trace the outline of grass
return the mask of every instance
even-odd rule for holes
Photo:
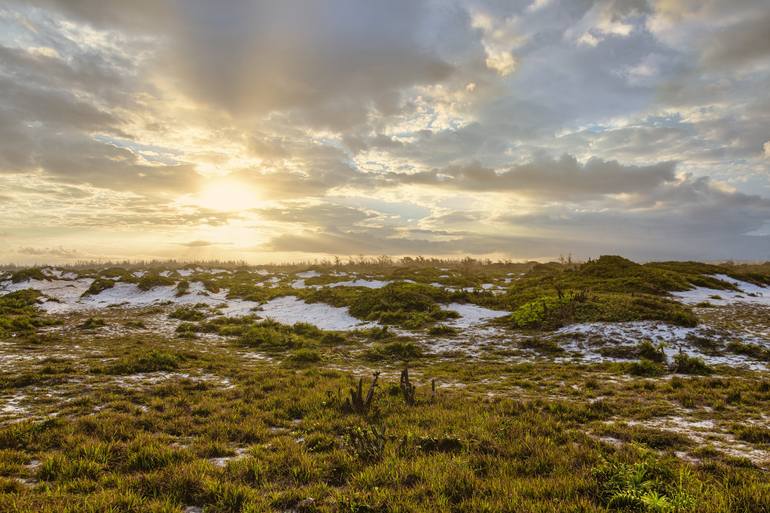
[[[33,334],[39,327],[55,324],[55,320],[41,316],[36,307],[41,294],[37,291],[29,289],[25,289],[0,296],[0,337],[6,337]]]
[[[398,282],[389,284],[377,290],[363,287],[345,287],[313,289],[306,289],[300,297],[311,302],[323,302],[340,307],[348,307],[351,315],[366,321],[374,321],[389,325],[397,325],[405,328],[416,329],[437,322],[457,317],[457,313],[441,309],[440,304],[448,302],[454,297],[444,290],[423,284]]]
[[[770,383],[765,372],[705,364],[682,353],[668,363],[659,343],[642,340],[616,349],[631,361],[598,363],[561,361],[566,352],[549,333],[533,332],[501,342],[509,352],[431,354],[430,336],[452,336],[431,314],[443,304],[462,299],[504,308],[513,294],[452,293],[424,285],[439,278],[465,284],[502,283],[509,272],[524,273],[519,281],[537,283],[544,277],[583,272],[579,264],[511,266],[472,262],[447,266],[414,262],[363,265],[359,268],[383,278],[397,274],[420,283],[395,283],[389,288],[300,292],[349,307],[362,302],[358,315],[399,319],[389,326],[349,333],[326,332],[304,322],[289,326],[252,317],[219,317],[213,309],[161,307],[144,311],[103,310],[97,316],[111,329],[78,331],[89,318],[80,313],[55,318],[62,326],[50,332],[52,319],[36,310],[39,294],[28,290],[0,297],[0,322],[18,322],[18,327],[0,334],[0,512],[182,512],[191,505],[209,512],[306,511],[502,512],[517,511],[562,512],[657,511],[711,513],[770,511],[767,464],[752,455],[770,450],[770,437],[762,419],[770,404]],[[567,304],[583,291],[581,280],[596,280],[585,301],[539,318],[569,323],[592,318],[630,318],[642,312],[669,313],[665,293],[623,291],[614,270],[629,264],[613,260],[595,264],[560,293],[554,285],[522,286],[519,307],[545,295]],[[634,280],[661,285],[673,274],[693,280],[712,268],[643,265],[641,271],[633,265],[629,271]],[[374,371],[381,371],[370,406],[359,411],[348,406],[348,393],[362,377],[364,395]],[[191,282],[203,277],[220,287],[247,279],[243,271],[225,277],[203,271],[188,277]],[[192,339],[145,328],[170,315]],[[763,356],[760,346],[732,343],[726,350],[739,354]],[[407,364],[415,396],[408,400],[398,376]],[[424,330],[425,342],[395,329],[412,323]],[[664,306],[623,308],[652,299]],[[736,268],[730,272],[761,274],[762,268]],[[303,268],[287,269],[282,284]],[[16,414],[1,409],[10,404],[21,409]]]
[[[138,279],[137,285],[140,290],[147,291],[159,286],[167,286],[174,285],[177,283],[172,278],[160,275],[158,272],[148,272]]]
[[[30,280],[48,280],[49,278],[44,274],[40,268],[36,268],[31,268],[21,269],[16,271],[11,274],[10,278],[13,283],[17,283],[24,282]]]
[[[89,287],[83,294],[84,297],[91,295],[97,295],[106,290],[114,287],[115,281],[111,279],[107,278],[96,278]]]
[[[672,367],[675,373],[684,374],[706,375],[710,374],[714,371],[704,362],[702,358],[694,357],[682,352],[675,355]]]
[[[159,350],[153,350],[146,353],[135,354],[128,357],[119,359],[118,361],[105,367],[102,371],[109,374],[117,374],[122,375],[176,370],[179,366],[180,356],[175,354]]]
[[[689,327],[697,325],[697,317],[689,308],[672,300],[647,294],[591,293],[583,291],[565,294],[561,296],[545,295],[516,307],[511,316],[511,323],[515,328],[553,330],[569,324],[583,322],[619,322],[656,320]]]
[[[652,410],[662,414],[671,399],[686,391],[713,403],[740,389],[747,400],[739,407],[764,408],[770,400],[770,390],[761,394],[748,376],[733,382],[698,376],[658,384],[638,394],[643,381],[610,386],[595,378],[608,370],[549,365],[535,366],[477,362],[475,367],[424,360],[412,369],[417,401],[407,405],[399,391],[397,376],[382,376],[367,415],[348,412],[339,394],[353,385],[351,373],[328,368],[316,359],[323,351],[299,349],[286,353],[291,367],[237,358],[232,346],[192,348],[187,342],[136,337],[122,341],[94,339],[93,344],[117,359],[108,373],[83,374],[75,366],[63,371],[67,379],[93,379],[93,386],[77,388],[77,402],[58,408],[63,417],[10,424],[0,428],[0,468],[3,476],[33,479],[32,488],[8,484],[0,488],[0,511],[182,511],[185,506],[196,505],[207,511],[359,510],[392,511],[607,511],[761,511],[767,504],[764,470],[722,457],[719,452],[702,456],[708,464],[695,466],[671,456],[673,450],[690,450],[693,446],[686,436],[616,423],[606,428],[613,417],[642,418]],[[470,371],[477,381],[494,375],[510,384],[536,386],[531,396],[488,385],[431,391],[429,375],[441,381],[463,378]],[[173,377],[125,387],[114,384],[110,376],[172,369],[191,378]],[[570,400],[553,396],[563,380],[582,385]],[[591,431],[628,441],[620,448],[596,442]],[[302,326],[282,331],[314,340],[319,334]],[[217,375],[231,384],[193,379],[201,373]],[[743,435],[754,443],[766,443],[762,433]],[[610,395],[604,401],[588,401],[595,394]],[[232,458],[219,467],[212,461],[220,457]],[[36,468],[25,466],[34,459],[41,462]]]

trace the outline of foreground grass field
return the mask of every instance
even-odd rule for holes
[[[551,335],[549,326],[515,327],[515,315],[490,321],[495,328],[478,328],[476,337],[496,336],[496,344],[472,352],[436,350],[433,339],[461,339],[464,333],[436,303],[461,299],[435,287],[419,309],[410,294],[390,294],[386,285],[376,295],[356,290],[311,289],[305,294],[331,294],[343,303],[348,294],[364,294],[372,301],[358,306],[383,322],[383,312],[408,312],[394,326],[406,323],[418,332],[379,327],[333,332],[302,323],[293,326],[259,319],[257,315],[221,317],[212,307],[166,304],[46,314],[38,310],[39,292],[25,290],[0,296],[0,512],[255,512],[259,511],[334,512],[601,512],[770,512],[770,377],[764,367],[720,365],[722,354],[750,354],[753,362],[766,362],[767,311],[760,306],[733,305],[690,308],[678,302],[673,306],[725,332],[753,329],[758,342],[701,340],[692,342],[715,360],[704,360],[681,352],[671,358],[656,341],[634,340],[630,345],[607,339],[600,349],[613,357],[600,361],[568,359],[566,333]],[[591,273],[554,275],[558,286],[541,284],[543,268],[531,268],[521,280],[508,279],[511,271],[480,268],[467,272],[480,290],[463,293],[476,302],[506,301],[529,290],[565,298],[585,285],[561,286],[558,280],[587,280]],[[670,302],[665,290],[634,293],[641,280],[620,286],[615,276],[594,279],[591,294],[656,295]],[[426,281],[410,270],[407,279],[420,283],[454,273],[425,267]],[[729,284],[709,282],[721,269],[692,274],[695,281],[729,290]],[[501,294],[486,293],[481,283],[504,283]],[[572,311],[567,300],[556,315],[566,323]],[[233,275],[221,275],[209,287],[234,283]],[[153,284],[146,278],[147,290],[180,283]]]

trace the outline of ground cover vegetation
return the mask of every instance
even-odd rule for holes
[[[262,274],[236,263],[202,266],[159,264],[72,267],[67,271],[91,280],[88,296],[98,296],[107,282],[136,284],[141,291],[171,287],[171,298],[189,297],[201,282],[205,293],[263,302],[288,294],[309,302],[348,308],[350,314],[373,325],[345,331],[327,331],[307,322],[286,324],[265,318],[258,309],[235,316],[224,315],[221,307],[202,301],[48,314],[40,310],[41,291],[26,289],[0,295],[0,512],[246,512],[269,511],[325,512],[516,511],[561,512],[770,512],[770,426],[770,380],[765,369],[722,364],[718,357],[733,354],[767,362],[767,310],[734,305],[690,308],[669,295],[696,285],[726,292],[736,288],[717,274],[759,285],[770,283],[770,266],[671,262],[640,265],[615,256],[584,263],[528,264],[381,259],[377,261],[270,267]],[[729,332],[759,333],[754,339],[693,338],[690,343],[713,361],[641,336],[630,342],[608,338],[601,347],[607,361],[570,360],[569,340],[552,334],[556,328],[589,321],[626,322],[647,319],[685,328],[701,323]],[[473,352],[437,350],[436,341],[464,341],[470,326],[447,306],[456,302],[510,312],[479,329],[477,337],[495,337],[495,345],[476,345]],[[55,280],[44,270],[7,269],[6,281]],[[389,282],[377,288],[328,286],[355,278]],[[291,286],[303,272],[305,288]]]

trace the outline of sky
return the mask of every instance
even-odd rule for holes
[[[524,260],[621,254],[634,259],[770,260],[770,4],[765,0],[457,0],[131,0],[0,0],[0,263],[63,263],[102,259],[242,260],[259,263],[367,255],[414,255]]]

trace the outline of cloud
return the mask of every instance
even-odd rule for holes
[[[709,67],[724,67],[731,68],[753,63],[760,60],[770,60],[770,37],[768,37],[768,26],[770,26],[770,13],[766,13],[757,17],[752,17],[719,30],[705,47],[703,53],[703,63]]]
[[[502,171],[498,171],[474,164],[411,174],[389,174],[388,179],[394,182],[475,191],[493,192],[498,191],[515,191],[538,197],[557,199],[568,199],[616,194],[634,194],[648,191],[675,179],[675,162],[665,162],[647,166],[627,166],[615,161],[609,161],[593,158],[582,164],[573,156],[565,155],[558,159],[543,158]]]
[[[435,53],[421,31],[431,15],[428,2],[423,0],[380,0],[363,3],[353,0],[336,0],[322,4],[295,0],[281,2],[244,0],[230,2],[225,6],[200,0],[181,2],[145,2],[119,6],[90,1],[60,2],[47,0],[39,3],[100,28],[110,28],[131,32],[164,33],[158,64],[163,73],[172,75],[173,81],[195,100],[227,111],[236,118],[289,110],[306,123],[337,128],[363,122],[370,107],[376,108],[383,98],[415,85],[437,83],[449,78],[453,67]]]
[[[53,257],[71,259],[78,258],[82,258],[82,254],[78,250],[72,249],[67,249],[60,246],[58,247],[47,247],[43,248],[31,247],[20,247],[17,251],[19,254],[38,257]]]
[[[232,243],[221,243],[203,240],[192,240],[194,241],[175,243],[175,244],[189,248],[196,248],[216,246],[226,245],[230,245]]]
[[[121,4],[92,0],[9,0],[0,13],[0,218],[13,237],[29,234],[29,248],[88,247],[89,254],[127,254],[120,244],[136,245],[135,255],[204,247],[208,254],[238,258],[243,239],[263,250],[316,253],[498,253],[527,257],[607,251],[635,256],[764,257],[770,192],[770,101],[759,93],[770,86],[766,0],[563,0],[502,2],[495,0],[333,0],[329,2],[241,0],[226,2],[140,0]],[[255,208],[234,212],[196,206],[194,199],[216,189],[219,179],[255,191]],[[111,247],[95,240],[108,232]]]

